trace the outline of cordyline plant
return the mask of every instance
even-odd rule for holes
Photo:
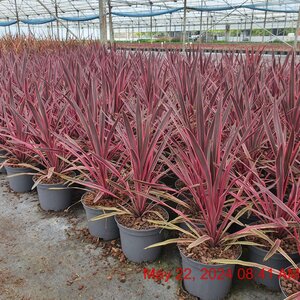
[[[120,119],[113,120],[113,117],[106,114],[98,101],[97,95],[95,91],[95,80],[91,79],[88,92],[86,96],[79,93],[81,103],[79,105],[71,96],[65,96],[70,105],[74,110],[78,118],[80,126],[86,138],[84,145],[78,140],[74,140],[68,134],[63,135],[57,134],[61,144],[66,150],[72,154],[72,160],[62,159],[81,174],[75,179],[64,176],[64,178],[83,185],[90,189],[97,191],[98,194],[94,200],[95,204],[102,196],[118,197],[116,189],[109,182],[122,181],[122,173],[126,172],[126,166],[127,160],[126,156],[122,153],[120,141],[116,136],[116,127]]]
[[[229,100],[232,104],[232,111],[229,117],[229,124],[233,124],[237,121],[239,126],[238,138],[241,139],[248,131],[248,135],[238,152],[237,157],[238,161],[235,165],[236,174],[244,175],[250,183],[254,176],[249,170],[254,162],[258,165],[264,165],[263,160],[263,148],[266,142],[266,136],[261,116],[262,112],[261,103],[263,100],[265,91],[259,87],[259,76],[255,76],[256,73],[252,74],[253,71],[257,72],[256,68],[249,74],[251,81],[251,86],[249,86],[249,81],[245,80],[241,73],[235,74],[234,70],[231,70],[227,75],[230,79],[230,81],[235,81],[234,90],[230,93]],[[227,126],[227,131],[231,132],[231,125]],[[247,73],[249,67],[242,73]],[[257,71],[262,71],[259,67]],[[259,171],[263,171],[263,169],[259,169]]]
[[[294,265],[293,261],[280,246],[280,242],[271,240],[265,233],[271,230],[282,228],[288,229],[290,225],[283,218],[271,219],[266,223],[252,225],[234,234],[229,234],[228,230],[233,223],[243,225],[238,219],[248,211],[247,203],[250,199],[241,196],[248,181],[244,181],[237,177],[233,170],[239,148],[245,142],[250,130],[239,141],[238,136],[239,129],[233,126],[231,132],[224,140],[223,132],[226,121],[230,112],[231,106],[223,107],[223,101],[219,100],[214,114],[208,119],[212,122],[207,123],[203,117],[203,98],[198,94],[196,113],[196,126],[194,130],[189,129],[179,118],[174,117],[174,123],[181,143],[174,139],[171,148],[173,161],[167,158],[163,160],[185,185],[191,196],[190,200],[193,204],[193,209],[197,209],[199,213],[197,218],[182,213],[179,209],[173,209],[186,223],[189,230],[184,229],[176,225],[177,220],[171,222],[159,221],[151,221],[162,228],[177,230],[182,233],[180,237],[152,245],[148,248],[174,243],[185,245],[190,249],[205,243],[214,248],[228,249],[233,246],[242,245],[262,246],[259,243],[247,240],[243,242],[242,238],[249,236],[249,232],[267,241],[270,245],[270,250],[266,256],[266,260],[278,251],[283,255]],[[228,263],[237,264],[239,260],[229,260],[222,256],[222,250],[219,258],[211,261],[213,263]],[[266,266],[244,261],[244,265],[261,268]],[[163,192],[158,194],[163,196]]]
[[[207,56],[201,51],[191,52],[187,57],[172,53],[167,54],[169,71],[170,69],[171,92],[177,100],[176,103],[177,110],[182,113],[182,118],[185,120],[186,124],[190,123],[190,118],[194,113],[195,101],[197,94],[198,82],[203,79],[205,82],[202,86],[203,97],[209,97],[212,104],[215,100],[215,93],[217,89],[212,79],[212,78],[216,77],[216,71],[219,66],[215,66],[211,54]]]
[[[111,49],[105,57],[105,60],[102,65],[99,66],[100,74],[100,89],[99,93],[101,97],[100,100],[104,111],[112,115],[119,113],[123,107],[124,98],[129,95],[132,91],[133,75],[134,71],[132,67],[133,61],[135,60],[133,56],[129,56],[123,51],[116,51],[115,49]]]
[[[60,100],[59,102],[54,95],[54,91],[50,90],[48,85],[46,83],[41,91],[38,88],[36,84],[35,91],[36,100],[27,96],[26,103],[32,115],[31,120],[27,120],[24,115],[19,115],[19,117],[30,133],[30,142],[23,141],[17,138],[14,138],[15,143],[21,145],[33,154],[35,154],[30,158],[36,163],[27,165],[39,173],[39,177],[36,181],[34,187],[40,182],[45,179],[50,179],[61,174],[67,174],[74,171],[74,168],[69,168],[65,161],[59,158],[59,156],[67,159],[72,155],[61,147],[55,133],[67,131],[67,128],[64,127],[64,116],[67,106]]]
[[[134,105],[133,102],[125,103],[128,113],[123,112],[121,121],[117,127],[118,136],[124,145],[122,150],[129,156],[128,165],[128,173],[126,173],[124,179],[125,185],[119,184],[114,184],[117,189],[129,198],[128,207],[128,211],[136,217],[140,217],[153,208],[161,200],[151,197],[153,201],[149,201],[151,188],[168,189],[166,186],[158,183],[159,179],[166,173],[161,162],[161,156],[167,144],[170,133],[171,127],[168,127],[170,120],[171,110],[166,111],[162,115],[161,110],[164,108],[160,105],[152,109],[154,110],[150,113],[146,111],[148,110],[137,100]]]
[[[300,91],[299,87],[300,81],[299,75],[297,78],[297,74],[299,74],[300,64],[296,64],[295,59],[295,55],[293,52],[291,56],[292,56],[290,66],[290,71],[287,92],[287,96],[283,99],[281,103],[285,118],[289,127],[294,130],[299,141],[300,137]],[[283,74],[280,76],[283,77]]]
[[[4,125],[0,130],[0,134],[3,141],[5,140],[5,143],[2,144],[2,149],[6,150],[10,159],[4,164],[16,164],[29,163],[32,158],[33,153],[27,150],[23,144],[16,144],[15,140],[19,140],[25,143],[29,143],[31,137],[26,125],[20,120],[19,115],[26,115],[29,122],[32,116],[31,115],[22,96],[23,94],[21,91],[17,90],[17,92],[13,94],[13,87],[11,82],[9,82],[8,87],[9,94],[2,95],[2,114],[1,119]]]
[[[250,162],[251,168],[248,172],[254,175],[253,181],[247,182],[244,191],[248,195],[251,200],[252,206],[251,210],[259,219],[259,224],[277,223],[276,230],[272,231],[275,236],[277,246],[273,250],[280,246],[283,239],[287,237],[293,237],[300,251],[299,237],[299,226],[300,218],[297,216],[300,210],[299,177],[298,179],[293,176],[293,168],[300,146],[300,142],[295,142],[295,134],[293,129],[289,132],[282,126],[277,105],[275,104],[268,118],[263,111],[263,121],[270,149],[265,158],[265,168],[273,179],[270,183],[268,176],[262,177],[254,162]],[[292,222],[296,222],[298,228],[293,226],[286,226]],[[267,239],[265,234],[262,239]],[[253,232],[248,232],[250,236]]]
[[[264,126],[268,140],[270,151],[266,155],[266,166],[267,172],[271,174],[275,180],[275,194],[282,202],[287,201],[291,201],[290,205],[293,206],[296,199],[289,200],[289,193],[293,180],[294,174],[293,170],[297,156],[300,150],[300,141],[296,141],[294,130],[288,131],[281,121],[278,108],[275,102],[272,111],[273,111],[271,120],[263,113],[263,118]],[[282,217],[282,212],[279,207],[275,207],[268,211],[274,215],[274,217]]]
[[[237,132],[237,128],[233,125],[230,135],[224,139],[223,132],[232,106],[223,107],[223,103],[226,99],[218,99],[217,105],[213,111],[205,116],[204,112],[206,107],[201,92],[201,87],[199,84],[197,95],[195,113],[196,122],[194,127],[186,124],[181,118],[181,113],[174,113],[173,121],[176,129],[176,133],[173,138],[170,148],[172,153],[171,158],[164,157],[164,161],[169,167],[185,185],[184,189],[188,191],[191,196],[190,202],[192,202],[194,213],[198,213],[199,219],[195,219],[185,215],[180,210],[174,209],[189,225],[193,232],[188,234],[177,226],[170,223],[166,226],[180,231],[186,234],[189,238],[172,239],[164,243],[176,243],[190,244],[190,247],[194,247],[202,243],[206,242],[213,246],[219,246],[223,244],[229,227],[234,222],[238,222],[234,216],[238,208],[245,202],[233,188],[237,181],[234,177],[233,168],[236,160],[235,157],[238,147]],[[239,212],[237,217],[243,214],[247,210],[244,209]],[[202,227],[198,227],[197,223],[201,223]],[[226,246],[231,245],[231,243],[227,243]]]
[[[257,191],[252,187],[253,196],[252,200],[256,201],[260,204],[266,207],[271,203],[267,202],[270,200],[283,211],[286,216],[278,218],[262,213],[256,207],[255,211],[257,215],[264,219],[265,223],[250,225],[236,233],[227,236],[226,240],[231,241],[232,237],[237,238],[245,238],[253,236],[263,241],[265,245],[251,242],[245,242],[245,244],[263,247],[267,244],[269,245],[269,249],[264,258],[264,262],[271,258],[277,251],[288,260],[293,267],[293,268],[298,269],[297,263],[289,256],[290,253],[283,248],[283,242],[284,236],[277,236],[276,240],[270,238],[269,234],[280,231],[284,233],[288,238],[293,240],[297,245],[299,256],[300,254],[300,218],[298,215],[300,207],[300,180],[292,187],[291,196],[294,200],[295,207],[291,208],[268,189],[257,182]],[[227,264],[237,264],[264,269],[264,265],[254,263],[227,259],[216,259],[212,262]],[[273,273],[282,277],[282,270],[273,269]],[[286,299],[298,299],[299,293],[297,293]],[[289,279],[298,283],[298,281],[291,278]],[[266,198],[268,196],[268,201],[263,202]]]
[[[135,59],[132,59],[132,63],[134,63],[135,68],[135,75],[138,82],[137,82],[135,90],[136,96],[140,99],[141,103],[147,106],[150,113],[157,106],[164,101],[166,97],[165,94],[167,93],[169,86],[169,74],[167,66],[166,61],[161,58],[161,55],[159,55],[152,53],[147,56],[140,52],[135,55]]]
[[[105,48],[92,47],[89,51],[90,56],[89,61],[83,63],[78,57],[76,51],[74,54],[73,60],[62,63],[64,72],[63,81],[67,85],[67,89],[65,91],[65,95],[70,93],[74,101],[79,105],[81,105],[81,95],[85,96],[89,89],[89,84],[91,77],[94,82],[94,88],[98,99],[98,103],[106,113],[113,115],[119,113],[123,106],[123,98],[128,95],[131,90],[131,84],[133,83],[131,61],[130,57],[127,57],[125,53],[112,50],[108,52]]]

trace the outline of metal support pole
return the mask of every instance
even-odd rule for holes
[[[58,15],[58,11],[57,0],[55,0],[55,13],[56,19],[57,33],[57,37],[58,41],[60,39],[59,28]]]
[[[185,49],[186,35],[186,18],[187,8],[186,10],[187,6],[187,0],[184,0],[184,8],[183,23],[183,33],[182,38],[183,50]]]
[[[245,22],[244,26],[245,24],[244,31],[243,38],[245,41],[247,34],[247,14],[245,14]]]
[[[133,42],[134,38],[134,30],[133,21],[132,19],[132,23],[131,30],[132,28],[131,37],[131,42]]]
[[[30,28],[30,25],[28,24],[27,23],[28,33],[29,36],[32,35]],[[27,21],[29,18],[29,16],[27,16]]]
[[[21,33],[20,28],[19,17],[17,4],[16,0],[14,1],[15,7],[15,11],[17,23],[18,33],[19,37]]]
[[[209,26],[208,28],[209,24],[209,14],[207,11],[207,21],[206,32],[206,36],[205,41],[207,44],[208,40],[208,30]]]
[[[152,8],[153,4],[150,0],[149,4],[150,2],[150,14],[151,12],[150,21],[150,28],[151,42],[152,44],[153,36],[153,27],[152,29],[153,25],[152,11],[153,7]]]
[[[54,37],[53,26],[53,22],[51,22],[51,36],[52,40]]]
[[[202,12],[203,5],[203,1],[205,0],[201,0],[201,6],[200,19],[200,23],[199,38],[199,43],[201,43],[202,30],[203,16],[203,10]]]
[[[81,34],[80,25],[80,21],[77,22],[78,30],[78,36],[80,40],[81,38]],[[79,17],[79,10],[77,11],[78,15],[78,19]]]
[[[251,22],[250,27],[250,35],[249,40],[251,43],[252,39],[253,27],[254,14],[254,10],[252,10]]]
[[[66,25],[67,23],[66,28],[67,26],[66,31],[66,40],[68,40],[69,26],[69,24],[67,20]]]
[[[170,14],[169,27],[169,35],[171,39],[172,33],[172,14]]]
[[[106,0],[99,0],[99,16],[100,34],[100,39],[101,43],[107,44],[107,31],[106,18],[105,1]]]
[[[284,27],[284,36],[287,35],[286,29],[287,21],[287,14],[285,14]]]
[[[297,23],[295,33],[294,47],[295,51],[297,50],[298,38],[298,36],[300,28],[300,5],[299,8]]]
[[[110,37],[110,42],[113,43],[114,43],[114,31],[113,26],[112,15],[112,11],[111,0],[107,0],[108,2],[109,17],[109,21]]]
[[[213,30],[213,16],[211,12],[210,19],[211,17],[210,22],[210,40],[211,38],[210,42],[212,42],[214,38],[213,33],[214,33]]]
[[[272,14],[272,18],[271,16],[272,20],[271,27],[272,28],[270,32],[270,42],[271,40],[271,39],[274,33],[273,28],[274,30],[274,21],[273,12]]]
[[[168,35],[168,21],[166,21],[165,27],[165,31],[164,36],[167,37]]]
[[[263,28],[265,29],[266,28],[267,14],[267,10],[265,11],[264,22]],[[265,31],[263,33],[262,42],[264,42],[265,38]],[[266,9],[269,9],[268,8],[268,6],[269,0],[267,0],[266,3]]]
[[[52,13],[45,4],[41,3],[43,2],[39,0],[35,0],[46,10],[47,10],[48,13],[59,22],[62,26],[68,30],[68,29],[65,24]],[[77,35],[70,30],[68,31],[77,39],[78,39]],[[53,24],[52,22],[51,25]],[[53,35],[53,32],[52,33]]]
[[[230,24],[227,23],[225,26],[225,41],[228,42],[229,41],[230,31]]]

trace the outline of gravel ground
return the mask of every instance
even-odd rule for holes
[[[97,299],[133,299],[149,300],[156,299],[163,299],[168,300],[181,299],[191,300],[196,298],[186,296],[180,287],[180,283],[171,278],[167,283],[143,279],[143,267],[169,270],[175,274],[176,268],[180,266],[180,259],[175,247],[165,248],[162,259],[150,265],[139,265],[127,262],[120,250],[119,242],[102,242],[89,236],[86,227],[84,211],[80,204],[74,205],[68,212],[56,213],[48,213],[41,210],[35,192],[21,194],[10,192],[5,175],[0,175],[0,199],[1,203],[0,216],[0,299],[7,300],[12,299],[33,300],[84,299],[88,300]],[[281,299],[280,293],[274,293],[257,286],[253,282],[235,282],[233,289],[226,299],[235,300],[277,300]]]

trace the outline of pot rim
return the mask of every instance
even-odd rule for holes
[[[182,252],[178,246],[177,244],[177,247],[180,253],[180,255],[193,262],[198,264],[202,264],[207,266],[218,267],[226,265],[232,266],[231,265],[235,266],[236,264],[232,265],[234,264],[209,264],[198,261],[195,260],[190,257],[188,257]],[[242,256],[243,249],[241,245],[240,246],[240,253],[238,257],[234,259],[237,260]]]
[[[136,229],[128,227],[125,226],[119,223],[117,219],[117,215],[115,215],[114,218],[118,225],[119,226],[123,228],[124,229],[133,231],[142,232],[148,232],[156,230],[164,230],[164,228],[159,227],[155,227],[147,229]],[[167,214],[167,218],[166,221],[170,220],[169,219],[169,215],[168,212],[164,208],[160,206],[166,213]]]
[[[286,298],[289,296],[287,295],[286,294],[283,290],[282,286],[281,285],[281,279],[279,276],[278,280],[281,292],[285,297]],[[293,269],[293,266],[289,266],[285,268],[284,271],[285,271],[291,268],[292,267]],[[298,263],[297,266],[300,267],[300,263]]]
[[[248,247],[252,247],[256,249],[256,250],[260,250],[264,252],[268,253],[269,251],[254,245],[248,245]],[[297,253],[300,257],[300,254],[297,252],[293,252],[295,253],[286,253],[290,256],[293,255],[297,255]],[[282,255],[282,254],[275,252],[277,253],[273,254],[273,256],[276,255]]]
[[[17,166],[19,165],[14,165],[14,167],[13,167],[9,165],[4,165],[5,168],[9,168],[13,170],[28,170],[33,171],[35,170],[28,167],[19,166],[21,167]]]
[[[253,245],[249,245],[248,247],[252,247],[256,249],[257,250],[261,250],[267,252],[265,253],[269,252],[263,248]],[[297,252],[293,252],[295,253],[286,253],[290,256],[293,255],[297,255],[297,253],[300,257],[300,254]],[[251,223],[248,225],[254,225],[257,223],[255,222]],[[281,255],[281,254],[276,252],[273,256],[276,255]]]
[[[41,183],[43,182],[38,183],[38,185],[49,186],[61,185],[67,188],[71,188],[69,186],[65,186],[65,182],[67,181],[63,180],[62,182],[56,183]],[[36,182],[36,178],[39,177],[38,173],[36,173],[33,177],[34,184]],[[74,174],[75,176],[75,172],[72,172],[72,176]]]
[[[100,208],[102,209],[94,207],[88,205],[84,203],[83,198],[86,194],[90,192],[91,191],[86,191],[81,197],[80,202],[81,202],[83,206],[87,207],[87,208],[99,211],[103,211],[105,209]],[[111,210],[115,207],[107,207],[107,210]],[[128,201],[125,201],[126,204]]]

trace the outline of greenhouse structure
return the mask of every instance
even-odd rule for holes
[[[71,299],[146,300],[283,300],[300,300],[300,0],[0,0],[0,300],[67,300]]]
[[[54,38],[65,40],[73,38],[80,39],[97,39],[113,41],[136,41],[146,39],[155,39],[170,40],[183,39],[187,42],[192,41],[229,41],[233,42],[250,41],[256,42],[288,41],[294,40],[299,14],[299,3],[295,0],[260,0],[256,1],[222,0],[195,0],[179,1],[175,0],[131,1],[122,1],[116,0],[104,1],[92,0],[73,1],[69,0],[42,1],[36,0],[13,1],[3,0],[1,4],[1,10],[0,23],[1,35],[8,33],[30,35],[37,38]]]

